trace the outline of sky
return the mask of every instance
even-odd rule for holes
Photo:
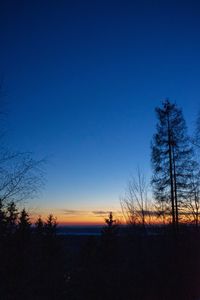
[[[38,198],[26,202],[32,215],[54,213],[62,223],[96,223],[103,222],[105,214],[110,211],[120,214],[119,198],[124,194],[130,176],[134,176],[138,165],[149,180],[151,178],[150,147],[152,136],[155,132],[156,124],[155,107],[159,106],[164,99],[168,98],[182,108],[190,133],[193,129],[197,113],[200,108],[200,6],[199,1],[82,1],[43,1],[20,1],[2,0],[0,6],[0,70],[7,106],[6,131],[6,142],[14,149],[21,151],[30,151],[38,158],[47,157],[46,174],[46,185]]]

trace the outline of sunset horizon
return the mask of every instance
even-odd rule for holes
[[[58,0],[0,0],[0,216],[0,300],[200,300],[200,74],[200,1],[148,0]]]

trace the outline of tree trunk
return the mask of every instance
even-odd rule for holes
[[[175,224],[176,224],[175,220],[175,216],[174,199],[174,188],[173,177],[173,173],[172,156],[172,150],[171,139],[170,124],[169,117],[169,113],[167,113],[167,117],[168,131],[168,140],[169,154],[170,174],[170,183],[171,195],[171,199],[172,215],[172,223],[174,231],[175,229]]]

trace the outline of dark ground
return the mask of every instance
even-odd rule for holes
[[[0,248],[1,264],[0,279],[1,300],[33,299],[38,300],[42,299],[95,300],[119,299],[138,300],[196,300],[200,299],[200,233],[194,230],[183,229],[177,236],[168,231],[148,235],[143,232],[138,232],[130,230],[120,235],[105,234],[101,236],[68,236],[38,237],[33,234],[28,239],[24,240],[16,236],[2,241]]]

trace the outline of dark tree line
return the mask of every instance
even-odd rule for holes
[[[200,295],[198,279],[200,275],[199,255],[200,251],[200,239],[199,232],[186,227],[179,231],[181,222],[187,222],[191,217],[198,228],[199,221],[200,199],[200,182],[198,157],[200,136],[199,117],[196,132],[193,138],[188,135],[185,121],[181,109],[167,100],[156,111],[158,121],[156,131],[152,143],[152,160],[153,172],[152,185],[156,204],[154,208],[149,199],[149,186],[143,174],[138,170],[138,176],[130,181],[127,194],[121,201],[123,212],[129,225],[125,227],[119,224],[111,212],[105,220],[105,224],[102,228],[100,236],[57,236],[57,220],[51,213],[45,222],[40,216],[33,225],[26,209],[18,210],[18,201],[32,196],[41,185],[42,174],[40,166],[41,162],[33,161],[30,155],[24,154],[4,152],[0,161],[0,174],[2,174],[0,181],[0,255],[1,259],[0,270],[0,299],[7,300],[28,299],[32,300],[49,299],[87,300],[116,299],[144,300],[148,299],[161,300],[197,300]],[[158,214],[172,224],[173,231],[178,235],[171,234],[171,225],[164,232],[160,226],[154,226],[149,232],[149,225]]]
[[[102,230],[101,236],[82,237],[66,238],[66,242],[69,241],[73,249],[74,245],[79,242],[78,248],[80,251],[78,254],[72,253],[72,264],[68,282],[66,289],[66,299],[71,299],[76,300],[83,299],[95,299],[99,300],[104,299],[115,299],[122,300],[126,299],[135,300],[148,300],[146,299],[163,300],[197,300],[200,294],[198,279],[200,274],[199,251],[200,253],[200,237],[197,231],[182,231],[175,240],[170,229],[164,233],[161,231],[154,231],[149,235],[144,235],[144,230],[135,234],[136,226],[124,227],[118,224],[111,213],[105,220],[105,225]]]
[[[64,270],[63,257],[59,240],[56,235],[57,225],[56,218],[51,214],[48,216],[46,221],[44,221],[39,217],[35,224],[31,224],[30,218],[26,209],[18,210],[16,205],[13,201],[5,205],[1,204],[0,215],[0,255],[2,259],[0,269],[0,279],[1,299],[11,300],[20,299],[62,299],[63,291],[62,285],[64,285]]]

